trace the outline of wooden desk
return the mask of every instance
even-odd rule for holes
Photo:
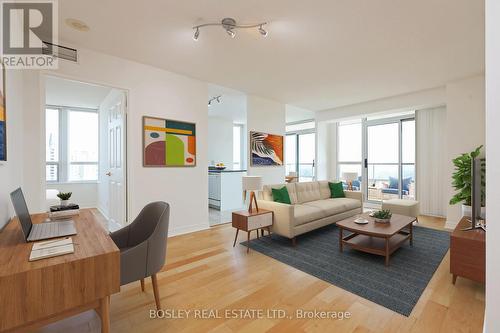
[[[109,332],[109,296],[120,291],[120,255],[119,250],[109,236],[103,225],[91,211],[82,209],[79,216],[73,217],[77,233],[73,238],[75,253],[29,262],[28,260],[33,243],[25,243],[18,219],[12,220],[0,233],[0,332],[23,331],[32,330],[80,312],[95,309],[102,319],[102,332]],[[39,223],[47,218],[47,214],[32,215],[33,223]]]
[[[460,230],[470,226],[470,224],[465,216],[463,217],[451,235],[450,246],[450,271],[452,275],[452,281],[454,285],[458,276],[464,277],[478,282],[485,283],[485,239],[486,235],[484,230],[480,229],[467,231]]]

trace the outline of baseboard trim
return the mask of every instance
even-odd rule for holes
[[[109,219],[108,215],[104,213],[103,209],[100,207],[98,206],[96,207],[99,212],[107,219],[105,220],[109,220]]]
[[[207,230],[211,227],[209,225],[208,223],[206,224],[200,224],[181,227],[170,229],[169,233],[169,237],[181,235],[200,231]]]
[[[454,230],[458,224],[458,222],[457,221],[453,221],[447,220],[445,224],[445,229],[447,229]]]

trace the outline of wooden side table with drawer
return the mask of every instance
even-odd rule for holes
[[[257,231],[257,239],[259,236],[259,230],[262,230],[262,235],[264,235],[264,229],[267,230],[269,235],[271,234],[270,227],[272,226],[273,222],[274,215],[273,211],[262,209],[257,210],[253,210],[250,212],[246,210],[234,212],[232,214],[232,226],[236,229],[236,233],[233,245],[233,248],[236,244],[239,230],[246,231],[247,233],[247,253],[249,252],[249,248],[250,236],[251,231]]]

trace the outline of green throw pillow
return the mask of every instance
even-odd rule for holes
[[[273,201],[276,202],[288,204],[291,204],[291,202],[287,188],[285,186],[279,189],[272,189]]]
[[[345,196],[343,188],[343,184],[342,182],[334,183],[329,182],[329,185],[331,193],[331,198],[344,198]]]

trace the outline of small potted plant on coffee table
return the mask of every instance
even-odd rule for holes
[[[392,215],[392,213],[388,210],[381,210],[374,213],[373,212],[373,217],[375,221],[375,222],[384,223],[389,223],[391,219]]]
[[[62,206],[66,206],[69,204],[69,200],[72,194],[72,192],[59,192],[57,195],[57,196],[60,200],[60,205]]]

